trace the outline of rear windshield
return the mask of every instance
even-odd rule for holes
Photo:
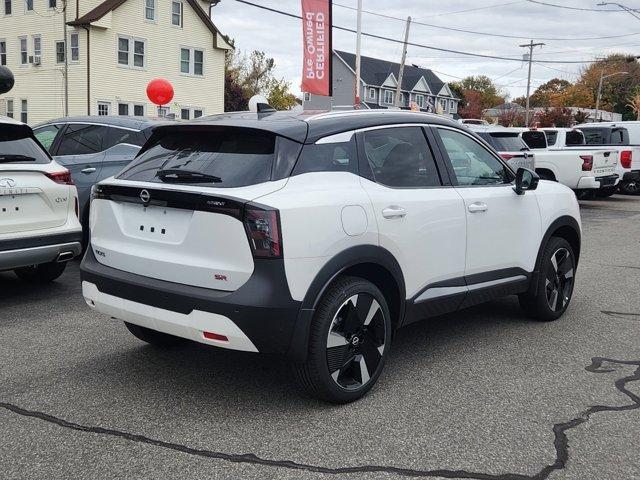
[[[532,149],[542,149],[547,148],[547,142],[545,132],[537,130],[535,131],[526,131],[522,133],[522,138],[527,145]]]
[[[519,137],[517,133],[499,132],[488,133],[486,132],[480,132],[479,136],[489,143],[496,151],[503,152],[517,152],[528,148],[526,144]]]
[[[26,136],[26,131],[22,128],[15,128],[12,126],[2,125],[0,128],[0,164],[6,163],[43,164],[49,163],[51,160],[37,143],[30,136]]]
[[[548,145],[555,145],[557,140],[558,135],[558,131],[556,130],[545,130],[544,132],[547,138],[547,141]]]
[[[573,130],[566,133],[566,145],[570,146],[573,145],[585,145],[585,138],[582,132],[577,130]]]
[[[629,145],[629,138],[627,130],[623,128],[595,127],[588,127],[586,128],[581,128],[586,140],[586,143],[590,145]]]
[[[240,187],[257,184],[289,175],[298,156],[301,146],[295,142],[265,131],[239,128],[224,128],[218,127],[198,131],[177,129],[166,133],[157,140],[150,139],[152,143],[117,177],[121,179],[147,182],[193,184],[222,188]],[[171,176],[171,180],[164,174],[169,171],[178,173]]]

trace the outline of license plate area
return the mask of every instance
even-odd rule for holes
[[[121,209],[121,216],[125,235],[143,240],[164,243],[171,243],[176,244],[182,242],[188,233],[191,222],[193,211],[172,208],[153,206],[145,206],[138,204],[124,203],[120,205]]]

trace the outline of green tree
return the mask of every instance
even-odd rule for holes
[[[572,86],[572,83],[566,80],[557,78],[554,78],[539,86],[530,97],[530,103],[531,107],[569,106],[564,101],[567,93]]]
[[[298,105],[298,100],[296,96],[290,92],[290,83],[283,79],[277,80],[273,80],[268,97],[269,104],[277,110],[288,110]]]

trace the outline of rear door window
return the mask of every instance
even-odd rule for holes
[[[582,132],[576,130],[566,132],[566,145],[570,146],[581,145],[585,145],[585,138]]]
[[[391,187],[430,187],[442,185],[433,154],[421,127],[399,127],[395,128],[376,129],[364,132],[363,141],[365,154],[376,182]]]
[[[0,168],[4,163],[19,164],[45,164],[50,162],[50,158],[46,154],[32,137],[28,136],[23,128],[14,128],[5,124],[0,130]]]
[[[529,148],[534,149],[542,149],[547,148],[547,141],[545,133],[541,131],[526,131],[522,133],[522,138]]]
[[[83,124],[69,124],[63,134],[56,154],[60,156],[73,155],[81,155],[97,153],[103,151],[109,132],[109,127],[101,125]]]
[[[219,188],[241,187],[266,182],[272,180],[275,160],[280,151],[286,151],[289,158],[292,154],[297,158],[300,146],[294,142],[269,132],[251,129],[217,127],[205,129],[206,131],[178,128],[172,131],[161,132],[159,138],[151,140],[151,144],[117,177],[126,180],[153,182],[166,182],[203,185]],[[289,148],[293,144],[298,148]]]
[[[140,131],[129,130],[113,127],[109,129],[109,136],[103,148],[105,150],[113,146],[125,143],[138,146],[142,146],[146,141],[144,134]]]

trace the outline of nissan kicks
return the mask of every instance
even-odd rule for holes
[[[83,295],[91,308],[122,321],[135,337],[159,347],[169,347],[185,339],[230,349],[286,355],[301,386],[312,395],[329,402],[346,403],[362,397],[375,384],[390,353],[394,331],[405,325],[508,295],[518,295],[525,314],[546,322],[557,319],[567,310],[572,294],[581,241],[579,208],[573,191],[557,183],[539,180],[534,172],[523,168],[515,172],[482,139],[462,125],[439,116],[397,111],[310,113],[239,113],[205,117],[192,122],[158,127],[132,163],[116,176],[93,187],[90,220],[90,245],[81,264]]]

